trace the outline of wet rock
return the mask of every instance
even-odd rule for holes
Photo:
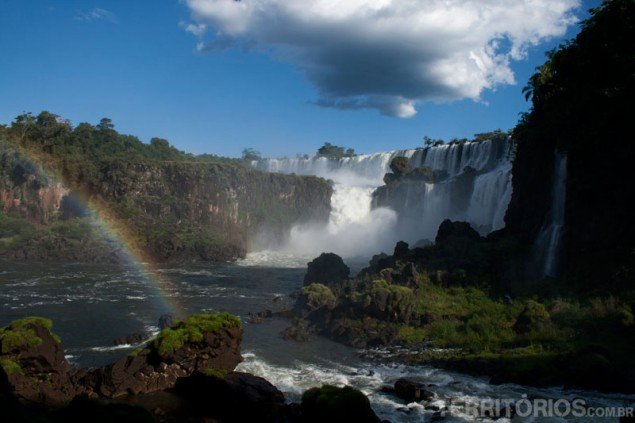
[[[51,332],[52,322],[46,319],[34,317],[30,317],[12,322],[9,326],[0,330],[0,379],[6,380],[3,387],[4,394],[10,392],[22,401],[51,405],[63,404],[79,393],[78,389],[71,381],[75,371],[67,360],[58,338]]]
[[[192,408],[196,408],[201,416],[219,418],[223,421],[241,422],[246,421],[262,421],[267,422],[272,421],[284,406],[285,399],[281,391],[264,379],[247,373],[232,372],[222,377],[207,376],[198,372],[187,378],[179,379],[174,388],[174,392],[186,399]]]
[[[262,323],[262,318],[256,314],[250,313],[249,316],[249,323],[252,324],[258,324]]]
[[[333,253],[322,253],[319,257],[308,263],[307,273],[304,278],[304,285],[306,286],[312,283],[319,283],[327,286],[338,283],[348,278],[350,273],[349,267],[345,265],[341,257]]]
[[[269,318],[273,317],[273,313],[272,311],[268,309],[265,309],[257,313],[257,315],[261,318]]]
[[[175,322],[175,317],[171,314],[164,314],[159,317],[158,326],[160,330],[166,329],[172,326]]]
[[[423,385],[418,382],[405,378],[399,378],[395,383],[395,394],[399,397],[403,399],[408,403],[413,402],[417,402],[434,398],[434,393],[425,389]]]
[[[68,403],[75,395],[86,394],[92,397],[115,398],[131,394],[143,394],[173,387],[177,379],[205,369],[229,372],[242,360],[240,353],[242,330],[238,318],[225,314],[212,315],[195,315],[163,332],[146,347],[105,367],[86,371],[74,369],[67,361],[58,339],[51,331],[52,324],[49,320],[40,318],[28,318],[16,321],[0,331],[0,376],[0,380],[5,380],[0,395],[10,394],[25,402],[49,405],[60,405]]]
[[[394,157],[390,162],[389,166],[391,170],[396,177],[399,177],[409,172],[410,170],[410,160],[406,157]]]
[[[310,340],[310,333],[308,329],[308,323],[300,322],[288,327],[282,332],[282,336],[284,340],[291,340],[301,342],[305,342]]]
[[[364,394],[357,390],[348,386],[341,388],[329,385],[325,385],[320,388],[313,388],[305,392],[302,398],[301,406],[303,417],[305,422],[329,422],[346,423],[350,422],[363,423],[379,423],[380,420],[370,406],[370,402]]]
[[[113,342],[114,345],[131,345],[138,344],[148,339],[148,335],[140,332],[132,334],[114,339]]]
[[[438,245],[451,238],[458,238],[479,239],[481,238],[477,231],[472,228],[468,222],[454,222],[446,218],[441,224],[436,235],[435,242]]]

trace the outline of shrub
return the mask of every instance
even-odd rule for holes
[[[36,333],[32,326],[40,326],[49,331],[52,329],[52,321],[41,317],[27,317],[13,322],[4,328],[0,329],[0,352],[6,354],[34,347],[40,345],[43,341]],[[59,338],[52,333],[50,334],[57,343],[60,342]]]
[[[525,307],[516,320],[513,328],[515,332],[522,334],[543,329],[552,322],[551,321],[549,313],[544,305],[533,300],[528,300]]]
[[[2,367],[6,374],[9,375],[16,373],[20,374],[20,375],[24,376],[24,372],[20,364],[12,360],[8,359],[1,359],[0,362],[0,367]]]
[[[175,323],[171,328],[162,330],[151,344],[151,347],[155,348],[162,357],[170,354],[182,347],[187,343],[197,343],[203,341],[205,332],[217,333],[223,328],[238,328],[242,326],[240,320],[235,316],[228,313],[217,313],[215,314],[198,314],[190,316],[184,321]]]
[[[306,296],[307,305],[315,310],[324,307],[331,309],[335,307],[337,299],[329,287],[318,283],[313,283],[302,289],[302,293]]]

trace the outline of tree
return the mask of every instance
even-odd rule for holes
[[[253,148],[244,148],[242,152],[242,159],[246,161],[250,161],[259,160],[262,158],[261,153]]]
[[[325,157],[337,158],[344,157],[351,157],[355,155],[354,148],[347,148],[335,145],[328,142],[325,142],[323,146],[318,149],[317,154],[318,156]]]
[[[105,118],[102,118],[97,126],[98,129],[102,131],[111,130],[113,130],[115,126],[110,118],[103,117]]]
[[[429,147],[443,145],[444,143],[445,142],[441,139],[434,139],[428,136],[424,136],[423,139],[424,145],[425,147]]]
[[[12,124],[11,128],[16,130],[19,135],[21,144],[25,147],[27,135],[30,129],[32,129],[35,125],[35,118],[31,112],[27,112],[17,116]]]

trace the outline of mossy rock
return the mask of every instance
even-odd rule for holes
[[[223,379],[227,376],[228,372],[226,369],[207,368],[202,371],[202,373],[210,377],[214,377],[219,379]]]
[[[369,400],[363,393],[358,390],[348,386],[342,388],[330,385],[325,385],[319,388],[314,388],[310,389],[303,394],[301,406],[304,415],[308,417],[310,421],[353,422],[379,422],[379,418],[375,414],[371,408]]]
[[[390,162],[389,166],[394,175],[398,177],[404,175],[410,171],[410,163],[407,157],[400,156],[398,157],[394,157]]]
[[[0,361],[0,365],[8,376],[16,373],[21,375],[24,376],[24,372],[21,366],[18,362],[8,359],[1,359]]]
[[[150,343],[150,347],[155,349],[160,355],[165,356],[170,354],[188,343],[201,343],[204,339],[204,334],[208,332],[217,333],[222,329],[231,328],[239,328],[243,326],[237,316],[227,313],[217,313],[215,314],[198,314],[189,316],[185,321],[178,322],[171,327],[167,329],[162,330],[155,339]]]
[[[13,353],[35,347],[42,344],[43,341],[37,334],[34,327],[38,326],[44,328],[50,333],[52,338],[59,344],[61,342],[59,338],[51,332],[53,325],[52,320],[40,317],[27,317],[15,321],[0,330],[0,353],[5,354]]]
[[[325,285],[317,283],[313,283],[302,289],[302,293],[306,298],[306,302],[309,307],[314,310],[324,307],[330,309],[334,308],[337,302],[337,299],[329,287]]]

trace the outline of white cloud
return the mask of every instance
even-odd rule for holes
[[[549,38],[563,35],[569,25],[576,21],[573,13],[579,4],[578,0],[186,0],[193,21],[185,29],[199,37],[198,49],[202,51],[227,47],[233,45],[259,49],[296,65],[317,88],[320,98],[316,103],[322,106],[351,109],[372,108],[388,115],[404,118],[416,115],[416,103],[427,101],[451,101],[465,98],[479,100],[484,90],[515,82],[509,62],[524,58],[528,48]]]
[[[88,11],[78,11],[75,16],[75,19],[87,22],[102,20],[108,21],[113,23],[116,22],[116,15],[110,11],[100,8],[94,8]]]

